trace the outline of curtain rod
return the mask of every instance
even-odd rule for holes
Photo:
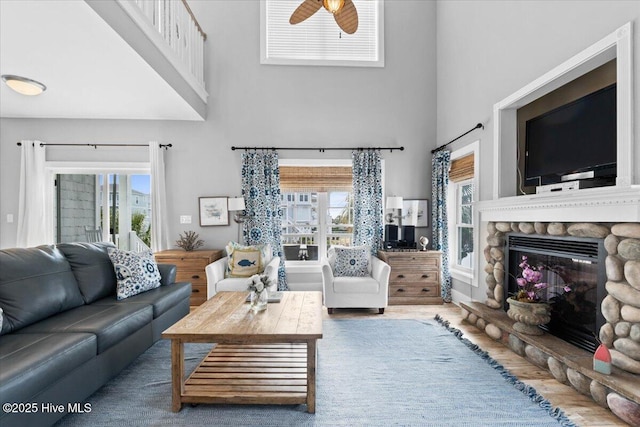
[[[77,144],[71,143],[42,143],[38,144],[42,147],[45,146],[87,146],[92,147],[96,150],[98,146],[115,147],[148,147],[148,144],[132,144],[118,143],[114,144],[96,143]],[[172,147],[172,143],[168,144],[160,144],[159,147],[167,149]],[[17,146],[21,146],[23,142],[17,142]]]
[[[440,151],[450,144],[461,138],[471,132],[475,130],[480,128],[484,129],[484,127],[481,122],[480,123],[476,124],[476,126],[461,135],[446,143],[436,148],[431,151],[432,154],[438,151]]]
[[[356,150],[360,151],[369,150],[390,150],[390,152],[397,150],[404,151],[404,146],[396,147],[324,147],[326,148],[318,147],[242,147],[232,146],[231,149],[232,151],[239,150],[243,150],[247,151],[252,150],[290,150],[313,151],[317,151],[322,152],[334,150]]]

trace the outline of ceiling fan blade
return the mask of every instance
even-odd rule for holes
[[[334,15],[336,22],[341,29],[345,32],[349,34],[354,34],[358,27],[358,15],[355,6],[351,0],[345,0],[343,8],[339,12]]]
[[[317,12],[322,6],[322,0],[304,0],[296,9],[291,16],[289,20],[290,24],[297,24],[307,19]]]

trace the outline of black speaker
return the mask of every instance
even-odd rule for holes
[[[415,241],[415,226],[403,226],[402,229],[402,240],[407,242],[408,243],[414,243]]]
[[[394,241],[398,241],[398,226],[393,224],[386,224],[385,227],[385,241],[389,242]]]

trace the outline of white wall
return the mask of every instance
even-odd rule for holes
[[[637,0],[627,1],[457,1],[441,0],[437,6],[437,76],[437,141],[446,141],[481,122],[486,126],[484,130],[474,132],[453,144],[454,150],[479,138],[481,163],[480,184],[480,200],[491,200],[493,167],[492,162],[493,134],[492,111],[493,105],[631,20],[634,27],[635,95],[634,93],[636,159],[640,159],[640,121],[637,117],[640,110],[640,85],[638,81],[638,62],[640,58],[640,4]],[[485,288],[481,279],[479,289],[454,281],[454,294],[479,300],[485,300]],[[482,250],[485,245],[486,231],[482,230],[478,250]]]
[[[240,194],[240,151],[230,151],[231,145],[286,146],[373,146],[404,145],[406,151],[385,152],[387,193],[412,198],[430,198],[430,151],[436,144],[436,4],[432,1],[417,0],[389,1],[385,3],[385,68],[270,66],[259,64],[259,1],[199,1],[189,0],[189,4],[208,36],[206,44],[206,83],[209,94],[208,118],[205,122],[24,119],[0,119],[0,248],[15,246],[17,223],[7,224],[6,214],[17,216],[18,196],[19,150],[15,142],[24,139],[36,139],[48,142],[101,143],[158,141],[173,144],[166,157],[171,242],[184,230],[195,230],[206,243],[206,248],[221,248],[228,240],[236,238],[236,226],[198,227],[198,196],[234,196]],[[349,158],[350,153],[339,151],[318,152],[281,151],[280,158]],[[179,225],[179,215],[192,215],[193,225]]]

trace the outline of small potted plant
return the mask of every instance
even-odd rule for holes
[[[527,256],[522,256],[522,261],[519,265],[521,272],[521,277],[515,278],[519,289],[515,296],[508,298],[509,308],[507,313],[510,318],[516,321],[513,327],[517,331],[525,334],[534,335],[542,335],[543,331],[538,326],[548,323],[551,319],[549,302],[544,298],[548,284],[542,281],[544,266],[537,267],[529,265]],[[564,286],[564,291],[567,292],[571,290],[569,286]]]
[[[268,289],[270,285],[270,280],[268,276],[255,274],[256,275],[251,276],[249,281],[248,290],[251,291],[250,304],[251,309],[255,312],[266,310],[268,301]]]
[[[184,231],[185,235],[180,234],[178,239],[175,244],[186,251],[193,251],[204,245],[204,241],[199,239],[199,235],[193,231]]]

